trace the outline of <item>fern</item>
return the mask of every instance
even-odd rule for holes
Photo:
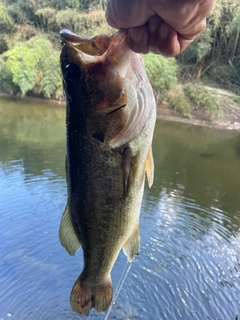
[[[12,76],[12,80],[14,85],[19,87],[23,97],[28,92],[32,90],[39,93],[39,85],[41,78],[41,70],[43,69],[45,62],[49,57],[53,50],[52,46],[49,40],[42,38],[33,38],[21,45],[14,47],[14,49],[7,51],[4,56],[6,57],[6,68]]]
[[[42,86],[42,90],[44,97],[49,98],[62,86],[61,81],[61,77],[59,63],[59,53],[55,52],[46,60],[43,66],[43,75]]]
[[[0,88],[7,92],[11,94],[15,94],[19,92],[19,88],[13,84],[12,74],[7,70],[3,56],[0,56]]]

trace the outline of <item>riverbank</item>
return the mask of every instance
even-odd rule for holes
[[[214,92],[218,99],[221,107],[221,111],[218,118],[214,118],[211,114],[209,114],[204,110],[200,108],[195,106],[191,106],[192,110],[190,118],[185,117],[174,111],[171,107],[169,103],[164,102],[159,105],[157,109],[157,115],[158,119],[186,123],[196,125],[211,127],[218,129],[233,130],[240,130],[240,97],[235,95],[231,92],[227,90],[205,87],[210,91]]]
[[[221,113],[218,118],[214,118],[209,114],[202,109],[191,105],[192,110],[190,118],[187,118],[176,112],[172,109],[169,103],[165,102],[161,103],[157,108],[157,118],[163,120],[179,122],[202,126],[213,127],[211,128],[230,130],[240,130],[240,102],[240,97],[235,95],[228,90],[218,89],[207,87],[210,91],[214,90],[215,94],[217,94],[221,107]],[[0,97],[3,97],[20,100],[34,101],[52,104],[65,105],[64,101],[34,97],[22,97],[14,95],[9,94],[4,92],[0,92]],[[236,100],[239,101],[239,103],[234,101]]]

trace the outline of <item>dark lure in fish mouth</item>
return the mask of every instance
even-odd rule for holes
[[[68,30],[61,30],[62,50],[60,60],[63,78],[63,87],[67,104],[66,117],[66,137],[67,143],[66,170],[68,197],[67,204],[61,222],[59,233],[61,243],[72,256],[82,245],[84,258],[83,270],[73,286],[70,298],[72,309],[79,314],[87,316],[92,308],[99,312],[105,311],[110,305],[112,298],[111,270],[122,248],[130,262],[138,255],[140,245],[139,218],[144,187],[145,171],[150,187],[152,184],[154,167],[151,146],[156,116],[156,112],[154,96],[144,68],[142,58],[128,47],[126,31],[119,31],[112,35],[99,35],[93,38],[81,37]]]

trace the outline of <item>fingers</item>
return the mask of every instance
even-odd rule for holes
[[[149,52],[148,45],[148,43],[149,34],[148,29],[146,23],[145,25],[128,29],[128,42],[130,47],[132,51],[145,54]]]
[[[178,34],[176,30],[163,21],[161,24],[157,34],[154,35],[150,34],[148,42],[149,51],[156,54],[161,54],[167,56],[176,56],[180,54],[191,44],[194,39],[195,38],[187,39]]]
[[[140,26],[145,24],[148,20],[154,13],[153,11],[149,9],[148,0],[141,0],[143,1],[135,0],[106,0],[106,9],[105,16],[108,24],[117,29],[124,28],[126,29],[132,27]]]
[[[140,53],[144,53],[151,52],[155,54],[162,54],[168,56],[175,56],[183,52],[192,42],[206,27],[206,18],[214,4],[214,0],[140,0],[106,0],[106,19],[110,25],[118,29],[123,28],[128,30],[128,40],[130,48],[134,51]]]
[[[175,56],[181,53],[191,44],[194,39],[194,36],[183,36],[178,34],[176,30],[163,21],[158,15],[153,15],[144,26],[136,27],[128,29],[128,40],[130,48],[134,51],[138,53],[146,53],[151,52],[155,54],[160,54],[168,56]]]

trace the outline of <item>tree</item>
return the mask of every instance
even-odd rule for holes
[[[5,5],[0,2],[0,34],[9,34],[13,32],[14,32],[15,29],[13,20],[12,19],[9,15],[7,11],[7,9]]]

